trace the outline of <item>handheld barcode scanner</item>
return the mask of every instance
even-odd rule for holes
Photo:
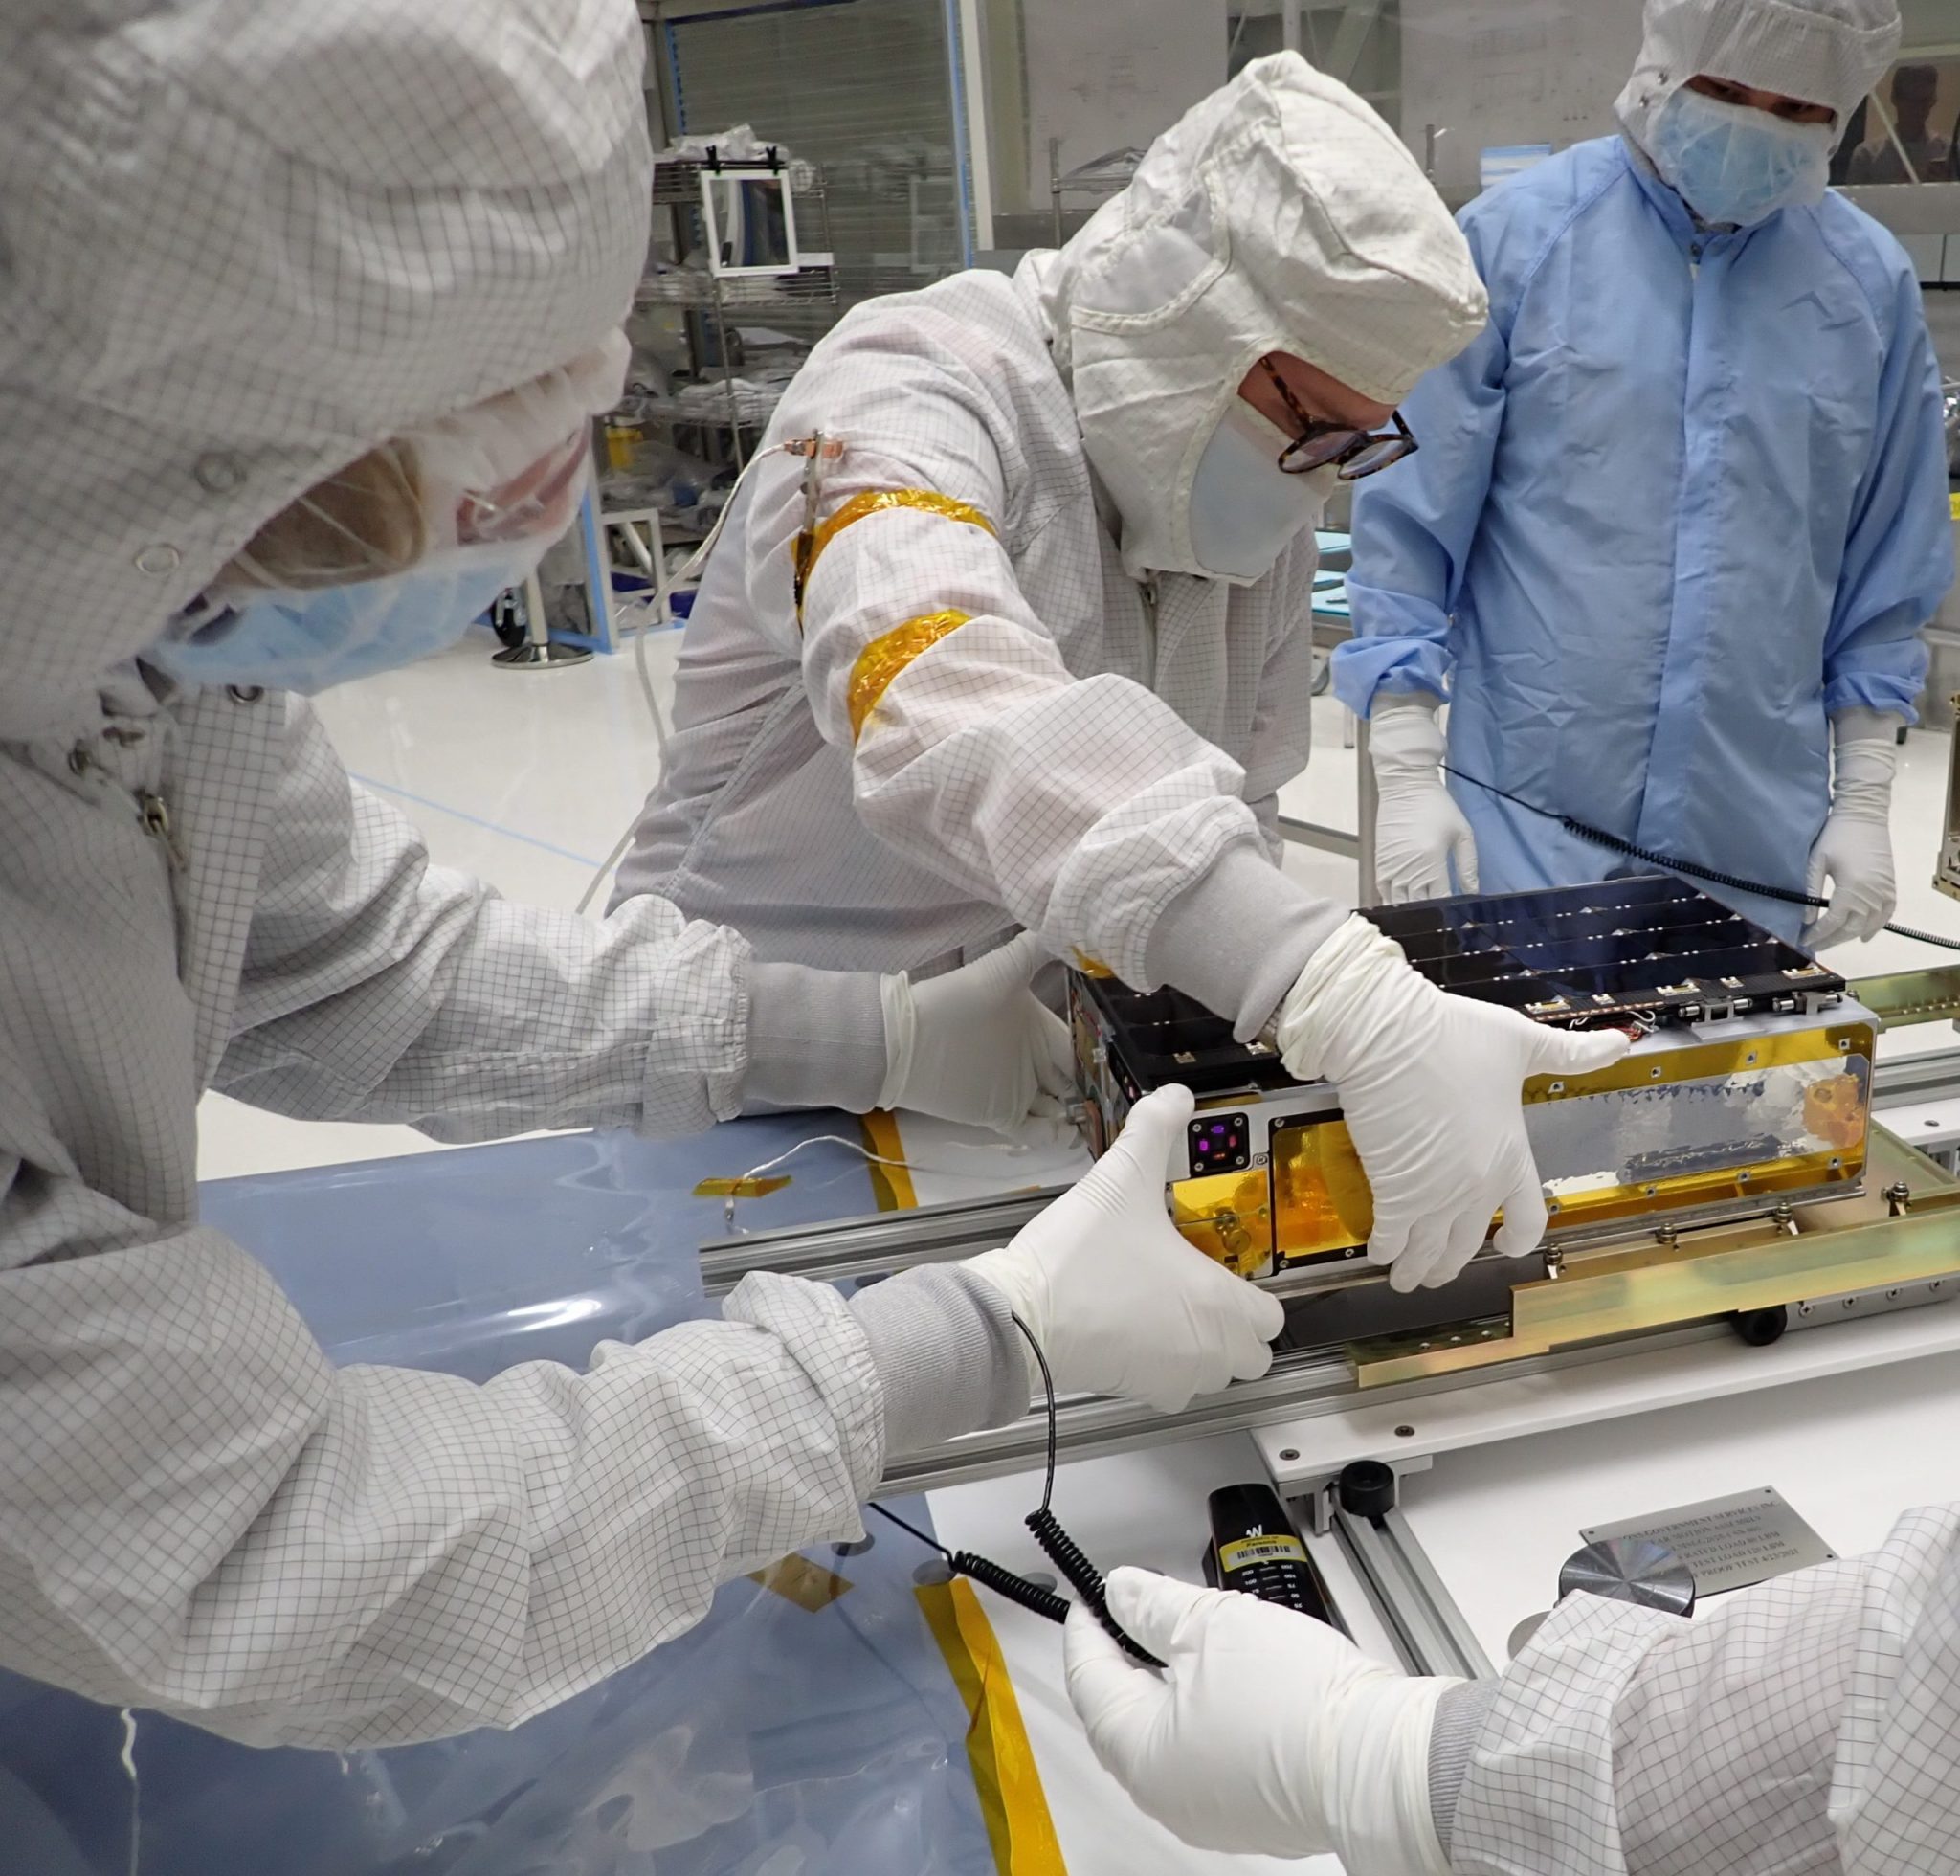
[[[1203,1557],[1204,1579],[1211,1588],[1245,1593],[1339,1627],[1311,1557],[1275,1491],[1262,1482],[1222,1487],[1209,1494],[1211,1536]]]

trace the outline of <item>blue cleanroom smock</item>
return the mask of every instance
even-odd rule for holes
[[[1424,378],[1403,407],[1420,451],[1357,490],[1350,594],[1356,637],[1334,656],[1336,693],[1364,715],[1380,692],[1423,691],[1450,697],[1449,763],[1532,803],[1713,868],[1797,889],[1829,806],[1830,715],[1857,705],[1913,718],[1928,658],[1920,636],[1953,575],[1938,374],[1910,260],[1889,233],[1836,194],[1734,232],[1705,232],[1619,136],[1575,145],[1481,196],[1459,217],[1492,300],[1490,326],[1464,353]],[[1450,786],[1475,829],[1482,889],[1508,890],[1604,878],[1628,863],[1535,815],[1454,777]],[[1793,933],[1798,908],[1737,898],[1749,914]]]

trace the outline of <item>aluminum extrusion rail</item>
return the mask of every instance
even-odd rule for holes
[[[705,1294],[712,1297],[727,1292],[751,1271],[764,1270],[834,1282],[890,1274],[912,1266],[959,1259],[1003,1244],[1066,1189],[1058,1187],[968,1203],[712,1240],[701,1247],[699,1258]]]
[[[1340,1351],[1322,1349],[1281,1353],[1269,1374],[1258,1381],[1235,1383],[1222,1395],[1202,1398],[1181,1413],[1165,1416],[1132,1403],[1102,1398],[1064,1400],[1058,1414],[1058,1454],[1063,1463],[1179,1440],[1257,1429],[1281,1419],[1306,1418],[1339,1412],[1361,1395],[1352,1363]],[[924,1491],[1031,1470],[1042,1463],[1046,1420],[1038,1412],[1004,1427],[965,1435],[929,1451],[888,1459],[879,1495]],[[1594,1350],[1579,1349],[1514,1360],[1498,1369],[1417,1380],[1368,1390],[1370,1405],[1389,1404],[1475,1387],[1487,1380],[1550,1373],[1599,1359]],[[1726,1322],[1703,1322],[1638,1337],[1642,1350],[1662,1350],[1732,1334]]]

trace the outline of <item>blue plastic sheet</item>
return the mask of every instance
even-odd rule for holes
[[[921,1547],[882,1529],[862,1554],[807,1553],[852,1587],[815,1610],[746,1579],[724,1587],[703,1624],[599,1686],[514,1731],[349,1755],[243,1748],[150,1713],[136,1716],[136,1788],[122,1768],[122,1715],[22,1678],[0,1675],[0,1865],[40,1876],[129,1876],[133,1820],[140,1876],[991,1876],[995,1868],[964,1748],[968,1718],[912,1594]],[[204,1189],[206,1216],[265,1260],[336,1358],[437,1368],[480,1379],[521,1360],[583,1361],[599,1339],[637,1339],[711,1307],[701,1298],[696,1251],[724,1232],[724,1201],[690,1195],[703,1176],[734,1177],[815,1133],[856,1127],[790,1116],[734,1123],[695,1141],[655,1144],[621,1136],[571,1136],[226,1182]],[[736,1204],[736,1222],[752,1230],[862,1214],[874,1207],[864,1161],[846,1148],[816,1145],[790,1161],[787,1189]],[[895,1508],[923,1525],[923,1503]]]

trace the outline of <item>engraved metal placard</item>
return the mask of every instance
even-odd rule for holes
[[[1669,1547],[1694,1572],[1698,1596],[1705,1597],[1748,1586],[1834,1558],[1836,1553],[1776,1490],[1764,1487],[1581,1530],[1585,1543],[1637,1535]]]

